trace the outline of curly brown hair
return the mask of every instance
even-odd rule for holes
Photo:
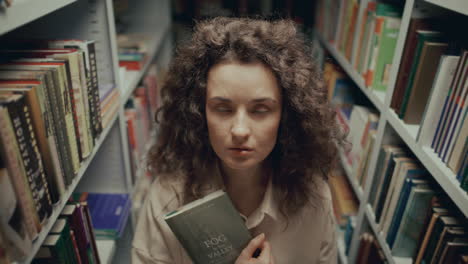
[[[203,172],[218,160],[211,146],[209,139],[205,111],[207,76],[209,69],[220,62],[236,62],[243,63],[260,62],[269,67],[275,75],[282,92],[283,100],[283,110],[276,144],[269,156],[273,169],[272,183],[282,199],[280,209],[284,215],[297,213],[316,192],[310,184],[316,176],[327,179],[330,171],[336,162],[337,152],[337,144],[341,144],[343,138],[335,120],[335,113],[327,101],[327,92],[320,74],[313,62],[309,46],[292,21],[286,20],[269,21],[249,18],[224,18],[219,17],[197,23],[191,41],[179,47],[169,69],[161,92],[162,106],[156,114],[156,121],[160,123],[156,143],[150,151],[148,162],[150,169],[164,177],[178,177],[183,179],[185,183],[184,197],[189,201],[199,197],[203,183],[211,179]]]

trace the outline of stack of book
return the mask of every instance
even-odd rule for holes
[[[124,67],[130,71],[138,71],[142,69],[148,59],[148,55],[149,49],[148,45],[150,42],[151,36],[148,34],[138,34],[119,34],[117,37],[118,52],[119,62],[119,66]]]
[[[359,248],[356,263],[363,263],[382,264],[387,263],[385,256],[381,247],[378,243],[378,241],[371,233],[365,232],[360,235],[359,240]]]
[[[433,197],[430,203],[428,210],[424,212],[424,228],[426,231],[421,233],[418,240],[418,248],[417,253],[413,255],[413,263],[467,263],[468,251],[468,235],[466,227],[466,218],[460,215],[446,199],[446,197],[441,198],[437,197]]]
[[[82,162],[90,155],[102,131],[102,125],[94,41],[68,40],[37,40],[30,44],[22,41],[18,47],[30,49],[5,50],[1,51],[3,61],[0,66],[0,150],[2,178],[6,179],[0,183],[2,189],[9,185],[14,192],[12,202],[1,207],[1,215],[8,219],[19,217],[18,226],[24,226],[27,238],[16,228],[16,233],[25,240],[34,240],[53,210],[53,205],[59,202],[79,170]],[[17,241],[13,233],[6,231],[4,239],[10,243]],[[10,208],[18,208],[18,211],[11,211]]]
[[[458,225],[463,226],[463,222],[455,216],[459,214],[455,208],[442,203],[437,197],[442,196],[440,189],[432,180],[432,178],[424,168],[403,148],[393,145],[383,145],[378,157],[376,172],[374,176],[374,187],[369,195],[369,202],[374,211],[380,233],[386,240],[394,256],[409,258],[415,259],[421,251],[424,245],[420,238],[426,236],[438,241],[443,238],[437,238],[433,236],[428,225],[427,215],[441,210],[459,220]],[[455,263],[450,261],[437,262],[441,256],[427,256],[425,260],[438,260],[433,263]],[[466,235],[464,232],[457,235],[466,239]],[[443,209],[432,209],[436,207],[443,207]],[[450,237],[449,242],[456,237]],[[463,248],[468,249],[468,244]]]
[[[359,204],[357,199],[342,169],[337,169],[333,171],[332,175],[329,179],[330,187],[333,199],[333,206],[335,217],[338,223],[342,229],[345,229],[348,224],[350,218],[357,215]]]
[[[91,224],[91,218],[88,206],[86,202],[71,202],[65,206],[59,218],[55,223],[32,262],[34,264],[42,264],[49,263],[66,264],[71,263],[96,264],[100,263],[99,255],[97,249],[93,228]]]
[[[319,1],[317,12],[316,28],[325,40],[335,45],[335,46],[358,72],[363,77],[365,85],[370,88],[381,91],[386,91],[388,84],[390,71],[394,55],[401,22],[402,8],[392,4],[374,1],[362,2],[355,0],[341,0],[327,1]],[[360,6],[367,3],[365,7]],[[363,13],[358,13],[360,9]]]
[[[131,207],[131,201],[128,194],[110,193],[90,193],[87,192],[83,193],[74,193],[72,198],[76,201],[85,202],[89,205],[90,214],[95,235],[97,240],[113,240],[118,239],[122,235],[128,219]]]

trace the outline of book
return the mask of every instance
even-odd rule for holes
[[[12,259],[17,260],[28,254],[32,247],[32,240],[30,239],[26,229],[24,216],[21,211],[20,205],[16,196],[6,165],[0,156],[0,231],[2,238],[2,247]]]
[[[423,230],[423,223],[425,215],[419,212],[424,212],[429,208],[431,199],[435,192],[426,186],[420,187],[417,186],[412,188],[403,215],[400,226],[396,234],[395,242],[392,247],[392,255],[400,257],[413,257],[417,250],[417,244],[420,234]]]
[[[0,89],[0,98],[1,104],[5,105],[9,112],[13,127],[15,131],[16,139],[22,159],[22,165],[27,177],[39,216],[41,222],[44,222],[50,215],[52,211],[52,202],[46,177],[44,173],[42,162],[42,158],[37,145],[37,141],[33,130],[31,118],[31,111],[26,102],[26,95],[23,93],[19,93],[20,97],[16,100],[9,100],[17,94],[9,92],[2,92]],[[0,80],[0,87],[2,84],[9,83],[13,84],[17,81],[4,81]]]
[[[130,211],[131,201],[128,194],[110,193],[92,193],[85,192],[83,193],[73,193],[74,200],[82,202],[86,201],[89,207],[91,222],[92,220],[92,226],[97,239],[116,239],[121,236],[128,220]]]
[[[468,51],[464,51],[460,57],[451,84],[443,105],[441,115],[439,119],[434,137],[432,140],[431,147],[437,152],[443,139],[444,135],[444,131],[449,118],[450,109],[451,109],[453,101],[456,95],[460,85],[459,84],[465,71],[466,66],[468,65],[467,61],[468,57]]]
[[[414,56],[414,60],[412,61],[412,65],[410,69],[410,73],[408,77],[408,80],[406,84],[401,106],[399,110],[397,111],[401,120],[406,115],[406,110],[413,86],[414,80],[420,65],[420,60],[424,45],[425,42],[436,42],[441,40],[442,36],[440,32],[436,31],[418,30],[417,33],[417,45],[415,49]]]
[[[185,205],[176,210],[165,215],[164,219],[195,264],[230,264],[234,262],[252,238],[240,215],[232,203],[226,192],[220,190]]]
[[[404,103],[405,108],[401,110],[401,115],[405,123],[410,124],[419,124],[421,120],[430,92],[430,88],[432,86],[439,62],[441,56],[446,50],[448,46],[448,43],[430,42],[424,42],[416,71],[410,91],[408,99]]]
[[[62,167],[65,184],[67,186],[70,184],[74,176],[75,172],[73,155],[76,155],[71,146],[75,141],[69,142],[67,133],[70,119],[70,109],[67,98],[66,93],[62,92],[60,87],[63,81],[62,77],[63,63],[59,62],[17,62],[0,65],[0,69],[4,70],[39,71],[45,71],[45,78],[44,95],[49,104],[51,112],[50,125],[53,134],[55,132],[57,142],[56,143],[59,153],[58,157]]]
[[[11,176],[11,181],[13,185],[16,196],[20,205],[18,205],[25,220],[26,229],[30,238],[35,239],[41,229],[41,225],[33,197],[26,174],[22,165],[22,160],[18,145],[15,136],[15,134],[8,109],[0,104],[0,144],[0,153],[5,161],[8,172]],[[21,95],[17,95],[19,98]]]
[[[414,13],[414,17],[411,17],[407,35],[400,63],[400,65],[390,106],[394,109],[397,114],[399,114],[399,109],[400,109],[406,86],[408,80],[418,41],[417,32],[419,30],[426,30],[430,28],[430,23],[428,18],[423,14],[416,9]]]
[[[421,125],[416,138],[417,142],[423,146],[431,146],[432,138],[434,137],[438,121],[442,112],[443,103],[441,104],[447,95],[449,90],[450,84],[454,76],[457,65],[460,58],[459,56],[442,55],[435,78],[432,86],[431,93],[422,118]]]
[[[46,85],[44,72],[24,71],[25,72],[15,71],[6,71],[0,70],[0,80],[3,78],[20,79],[25,79],[33,78],[33,82],[25,83],[9,83],[3,84],[0,82],[0,92],[5,91],[17,93],[24,93],[26,97],[27,106],[31,109],[31,114],[34,132],[36,136],[39,150],[41,154],[46,178],[51,198],[53,203],[57,203],[62,195],[65,191],[64,177],[59,159],[55,135],[55,131],[52,131],[50,106],[44,94],[44,85]],[[41,83],[33,83],[38,80]]]

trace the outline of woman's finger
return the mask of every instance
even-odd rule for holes
[[[258,259],[259,260],[263,263],[267,263],[270,264],[272,256],[271,250],[271,246],[269,242],[268,241],[264,241],[262,249],[262,251],[259,256]]]
[[[262,233],[251,240],[247,246],[243,249],[240,255],[240,258],[248,260],[248,259],[252,258],[253,255],[256,249],[261,247],[265,239],[265,235]]]

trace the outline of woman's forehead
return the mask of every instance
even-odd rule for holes
[[[277,80],[273,72],[268,67],[261,63],[247,63],[249,64],[233,62],[234,63],[222,63],[214,66],[208,71],[207,90],[207,98],[218,97],[229,99],[244,98],[249,98],[250,100],[266,98],[270,98],[274,100],[279,100],[281,96]]]

